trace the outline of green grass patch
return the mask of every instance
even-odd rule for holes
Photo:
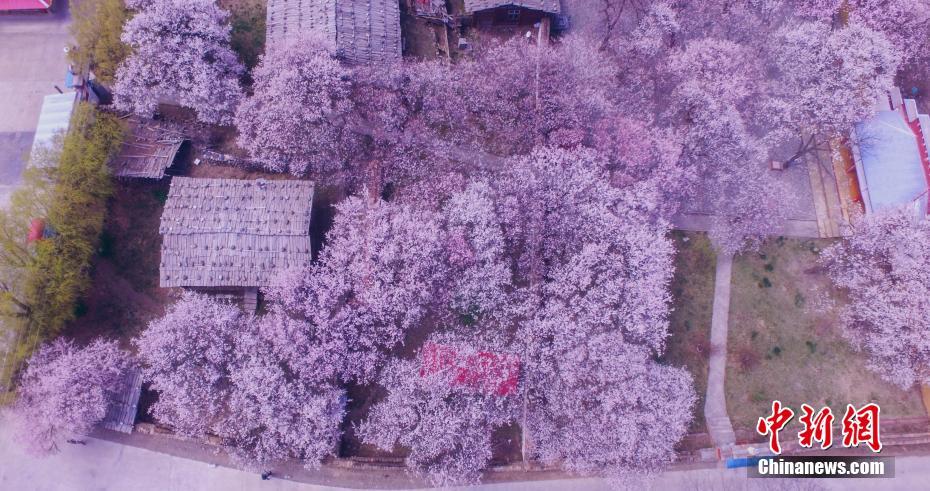
[[[260,57],[264,53],[266,33],[266,2],[262,0],[220,0],[219,5],[230,12],[231,40],[231,46],[239,55],[241,61],[250,69],[256,66]]]
[[[864,367],[864,355],[855,351],[841,336],[837,313],[843,301],[817,266],[817,254],[829,242],[780,238],[767,243],[760,253],[743,254],[734,259],[730,312],[726,385],[728,409],[734,428],[752,429],[759,417],[769,413],[772,399],[779,399],[797,412],[803,402],[818,408],[827,405],[841,415],[848,403],[859,405],[873,401],[881,404],[883,417],[921,416],[925,413],[917,390],[903,391],[884,381]],[[829,302],[811,302],[826,295],[834,298],[831,306]],[[769,287],[760,288],[767,279]]]
[[[675,263],[676,269],[674,278],[671,284],[671,290],[673,297],[673,310],[670,316],[670,336],[667,343],[667,348],[661,359],[663,363],[687,368],[693,376],[698,399],[694,409],[695,415],[692,425],[692,431],[704,431],[705,425],[703,410],[707,381],[710,344],[710,329],[713,305],[714,280],[716,265],[716,256],[706,235],[702,233],[683,232],[675,231],[672,235],[677,251]]]

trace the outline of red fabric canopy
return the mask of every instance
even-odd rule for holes
[[[0,12],[5,11],[13,11],[48,10],[52,4],[52,0],[0,0]]]
[[[446,369],[453,369],[450,384],[466,386],[488,393],[493,393],[503,397],[516,391],[518,383],[520,364],[520,359],[516,355],[495,353],[483,351],[464,354],[459,352],[453,347],[431,342],[427,342],[421,353],[422,365],[419,375],[433,374]]]

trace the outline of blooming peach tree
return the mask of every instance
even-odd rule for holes
[[[147,379],[159,395],[151,411],[158,421],[193,437],[217,436],[241,462],[256,468],[278,460],[296,458],[312,469],[336,451],[345,404],[345,394],[325,367],[319,345],[310,338],[310,329],[305,323],[275,311],[259,318],[244,314],[237,306],[221,303],[201,294],[185,293],[161,318],[154,320],[136,341]]]
[[[58,447],[65,439],[80,438],[89,434],[96,424],[103,420],[109,406],[115,402],[120,395],[126,372],[132,365],[129,355],[118,347],[116,342],[99,340],[83,347],[77,346],[72,342],[60,338],[40,347],[29,360],[21,379],[17,397],[11,412],[14,420],[17,439],[22,442],[29,452],[38,455],[48,455],[58,451]]]
[[[354,139],[347,127],[347,118],[352,109],[350,72],[317,43],[311,40],[291,42],[264,55],[253,73],[253,95],[244,100],[236,113],[236,126],[239,132],[238,144],[249,152],[253,158],[269,170],[318,177],[343,170],[342,165],[351,153],[351,143]]]
[[[394,360],[383,371],[378,383],[388,390],[387,397],[375,405],[359,430],[365,442],[389,451],[399,445],[411,449],[407,459],[408,468],[438,486],[476,483],[492,458],[494,433],[499,428],[512,422],[518,413],[521,399],[515,384],[520,362],[516,356],[475,349],[465,339],[446,335],[434,337],[425,344],[414,360]]]
[[[209,123],[228,125],[241,98],[239,79],[245,70],[230,46],[230,29],[227,12],[217,6],[213,0],[161,0],[152,2],[134,2],[130,5],[140,8],[125,25],[121,39],[133,52],[117,69],[116,82],[113,88],[116,108],[151,117],[161,101],[174,101],[195,111],[199,120]]]
[[[854,234],[822,251],[821,259],[835,285],[849,292],[850,303],[845,306],[841,317],[845,335],[853,344],[867,354],[869,366],[884,378],[904,388],[930,381],[930,276],[930,220],[916,217],[913,209],[904,208],[881,211],[866,215],[854,228]]]

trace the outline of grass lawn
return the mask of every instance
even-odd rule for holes
[[[744,254],[734,259],[729,323],[728,360],[726,379],[727,407],[735,429],[752,429],[759,417],[770,413],[772,399],[778,399],[798,413],[803,402],[817,409],[828,404],[839,420],[847,404],[861,405],[873,401],[880,404],[883,416],[894,418],[925,415],[918,389],[904,391],[884,381],[865,368],[861,354],[853,350],[841,336],[837,317],[843,301],[816,265],[819,250],[830,243],[825,240],[801,240],[778,238],[769,241],[759,252]],[[822,298],[833,298],[828,303]]]
[[[675,231],[672,236],[677,249],[676,262],[676,271],[671,287],[674,309],[670,317],[670,335],[662,361],[672,365],[686,367],[693,375],[698,398],[691,430],[696,431],[705,431],[703,408],[707,383],[710,327],[712,312],[716,256],[706,235],[702,233],[683,232]]]

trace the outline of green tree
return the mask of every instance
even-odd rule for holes
[[[118,65],[130,54],[130,48],[120,40],[123,25],[130,15],[122,0],[76,0],[71,2],[71,10],[73,21],[71,28],[78,49],[69,52],[70,60],[79,67],[91,66],[99,80],[107,84],[112,82]]]
[[[4,318],[0,324],[14,333],[15,342],[0,370],[0,386],[6,386],[20,365],[43,340],[55,337],[75,315],[78,303],[89,287],[92,261],[98,249],[112,187],[108,164],[109,159],[119,150],[126,131],[124,123],[114,115],[98,112],[90,104],[79,104],[75,109],[68,132],[47,148],[33,154],[22,183],[12,195],[9,207],[0,210],[0,313]],[[27,239],[32,219],[43,219],[50,236],[30,244]]]

